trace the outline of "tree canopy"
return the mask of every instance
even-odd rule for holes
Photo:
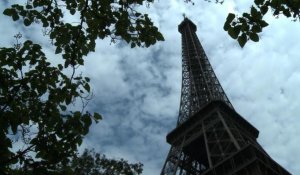
[[[255,42],[259,42],[259,35],[268,24],[263,18],[270,11],[275,18],[282,16],[293,19],[294,22],[300,19],[300,1],[298,0],[254,0],[249,12],[243,12],[240,16],[240,14],[229,13],[224,24],[224,30],[228,32],[228,33],[233,39],[237,40],[240,46],[244,47],[247,41],[251,40]],[[215,3],[223,4],[225,0],[215,0]],[[185,2],[195,4],[196,1],[192,0],[184,0]],[[211,0],[203,0],[206,1],[211,2]]]
[[[299,20],[300,10],[300,1],[296,0],[290,0],[288,1],[284,0],[254,0],[254,4],[250,8],[250,12],[245,12],[240,16],[236,15],[238,14],[229,13],[224,26],[224,30],[227,31],[230,36],[234,39],[236,39],[241,47],[245,47],[244,46],[249,39],[255,42],[259,42],[259,36],[258,34],[262,32],[263,28],[267,27],[268,23],[262,18],[268,13],[266,12],[270,11],[276,19],[281,15],[289,18],[293,18],[294,22],[295,21]]]
[[[130,0],[126,1],[104,0],[27,0],[22,4],[17,2],[4,10],[3,14],[26,27],[33,25],[38,25],[43,29],[45,36],[51,40],[57,57],[61,57],[63,63],[54,65],[49,57],[43,52],[43,46],[35,43],[29,38],[22,42],[22,34],[15,34],[16,42],[14,46],[0,48],[0,155],[0,173],[5,174],[10,171],[13,165],[22,165],[40,172],[48,172],[55,171],[57,164],[67,165],[71,157],[75,155],[78,147],[82,142],[83,138],[88,132],[93,120],[97,122],[103,118],[97,113],[86,111],[85,107],[91,96],[90,79],[75,71],[78,67],[84,65],[84,58],[89,53],[95,51],[96,39],[111,38],[111,42],[123,39],[132,47],[147,47],[165,39],[147,15],[140,13],[135,9],[141,5],[149,5],[153,0]],[[81,110],[73,110],[72,104],[80,102],[83,106]],[[66,14],[75,16],[77,21],[67,21]],[[15,146],[21,144],[20,148]]]
[[[136,163],[132,164],[123,159],[110,159],[108,158],[104,155],[97,153],[93,150],[89,150],[85,149],[83,153],[81,155],[77,156],[66,166],[65,167],[61,167],[62,172],[67,172],[68,174],[81,175],[102,175],[116,174],[135,175],[139,175],[142,173],[142,169],[143,165],[140,163]]]
[[[143,171],[142,167],[144,166],[140,163],[135,163],[133,164],[123,159],[112,159],[108,158],[103,154],[96,153],[93,149],[91,150],[85,149],[83,153],[79,155],[75,155],[75,156],[71,158],[70,162],[64,165],[58,164],[55,167],[55,171],[51,172],[42,172],[35,168],[28,168],[25,166],[17,168],[10,170],[10,174],[20,175],[27,174],[49,174],[53,175],[57,174],[76,175],[116,175],[120,174],[129,175],[140,175]]]

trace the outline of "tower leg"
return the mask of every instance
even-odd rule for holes
[[[169,152],[163,168],[161,174],[162,175],[184,175],[182,169],[177,173],[179,165],[183,160],[184,159],[183,148],[184,143],[185,139],[185,136],[180,145],[181,146],[172,146]]]

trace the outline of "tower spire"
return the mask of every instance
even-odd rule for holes
[[[233,107],[230,102],[218,80],[212,68],[201,44],[196,34],[197,28],[195,24],[186,17],[185,16],[183,21],[178,27],[179,32],[182,34],[182,86],[180,107],[178,121],[179,125],[197,112],[205,105],[210,102],[215,100],[219,100],[224,101],[227,105],[233,109]]]

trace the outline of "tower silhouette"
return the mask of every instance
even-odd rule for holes
[[[167,135],[167,141],[171,147],[162,170],[161,175],[290,175],[290,173],[273,160],[264,150],[257,141],[259,131],[236,112],[226,95],[219,82],[195,33],[197,28],[195,24],[185,17],[183,21],[177,28],[182,35],[182,86],[181,99],[178,119],[176,128]]]

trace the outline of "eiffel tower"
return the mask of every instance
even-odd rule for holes
[[[176,128],[167,135],[167,141],[171,146],[162,170],[161,175],[290,175],[290,173],[273,160],[264,150],[257,141],[259,131],[235,111],[221,86],[195,33],[197,28],[195,24],[185,17],[183,21],[177,28],[182,35],[182,86],[180,107],[178,119]]]

